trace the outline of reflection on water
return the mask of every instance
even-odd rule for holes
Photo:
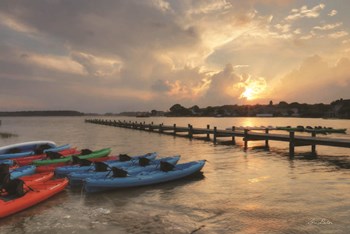
[[[311,147],[297,147],[294,161],[288,158],[288,143],[271,141],[269,150],[261,149],[265,142],[249,142],[249,150],[243,152],[241,139],[236,138],[238,145],[215,145],[211,142],[176,137],[146,132],[84,123],[82,117],[8,118],[1,127],[3,131],[15,133],[17,138],[0,138],[0,146],[25,141],[52,139],[58,144],[70,143],[79,148],[97,149],[111,146],[113,154],[125,153],[136,155],[157,151],[161,156],[181,154],[180,163],[200,159],[207,159],[202,176],[158,185],[86,195],[79,190],[68,190],[39,205],[0,221],[0,233],[97,233],[225,233],[348,233],[350,224],[348,217],[350,205],[350,192],[349,149],[326,147],[317,147],[318,156],[313,158],[308,156]],[[345,120],[337,120],[282,118],[146,118],[116,118],[114,119],[143,121],[181,126],[191,124],[195,127],[217,126],[220,130],[231,126],[306,125],[318,125],[350,129],[350,122]],[[349,138],[349,135],[335,135],[329,137]],[[319,222],[324,219],[330,222]]]
[[[0,138],[6,138],[15,137],[18,135],[14,134],[5,132],[0,132]]]

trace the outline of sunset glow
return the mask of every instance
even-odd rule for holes
[[[238,87],[240,87],[244,89],[245,90],[241,93],[240,98],[244,98],[249,101],[261,98],[264,93],[264,92],[266,89],[266,82],[264,78],[253,79],[249,78],[247,80],[238,84]]]
[[[15,1],[5,0],[0,3],[0,90],[4,111],[39,108],[58,109],[76,109],[89,112],[123,111],[127,105],[129,110],[150,109],[168,110],[175,102],[187,106],[197,105],[201,107],[241,103],[247,101],[252,105],[266,100],[311,103],[329,103],[340,98],[349,98],[350,82],[350,17],[348,13],[350,5],[348,0],[302,1],[256,0],[252,1],[222,0],[195,1],[191,0],[100,1],[96,4],[79,0],[74,1],[74,8],[61,1]],[[71,87],[82,89],[71,93]],[[19,92],[21,97],[13,98]],[[103,89],[104,95],[99,95]]]

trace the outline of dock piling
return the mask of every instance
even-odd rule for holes
[[[316,150],[316,144],[312,144],[311,147],[311,152],[312,156],[316,156],[317,155]],[[312,137],[316,137],[316,132],[312,132]]]
[[[188,136],[191,140],[193,137],[193,126],[189,124],[188,125]]]
[[[290,131],[289,138],[290,138],[289,145],[289,154],[290,158],[294,158],[295,145],[295,141],[294,136],[295,138],[295,133],[294,131]]]
[[[265,148],[268,149],[269,147],[269,141],[267,138],[265,141]],[[265,130],[266,135],[267,134],[269,134],[269,130],[267,127]]]
[[[235,136],[236,135],[232,135],[232,145],[236,145]],[[235,126],[232,126],[232,132],[236,131],[235,130]]]
[[[213,138],[214,146],[217,142],[217,127],[215,126],[213,130]]]

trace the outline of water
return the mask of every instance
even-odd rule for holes
[[[0,146],[24,141],[41,140],[52,140],[59,144],[69,143],[79,148],[98,149],[111,146],[113,154],[126,153],[131,155],[157,151],[162,156],[181,154],[181,162],[199,159],[208,160],[203,170],[203,176],[164,184],[88,195],[79,190],[68,189],[47,201],[9,217],[0,220],[0,233],[118,233],[260,233],[349,233],[350,227],[349,213],[350,207],[350,149],[317,146],[318,158],[312,159],[307,155],[311,147],[296,147],[297,154],[294,160],[288,159],[288,143],[270,142],[270,151],[252,149],[264,142],[249,142],[249,151],[243,152],[240,138],[237,146],[218,145],[208,142],[146,132],[84,123],[84,117],[64,117],[2,118],[1,132],[9,132],[19,136],[0,139]],[[182,126],[191,124],[195,127],[205,128],[208,123],[221,129],[232,126],[248,125],[252,126],[269,125],[319,125],[350,129],[350,120],[339,120],[279,118],[129,118],[117,117],[112,119],[142,121]],[[350,138],[349,135],[337,134],[328,137]]]

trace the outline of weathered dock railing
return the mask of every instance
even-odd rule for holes
[[[206,140],[208,141],[212,140],[215,145],[218,141],[217,138],[224,137],[230,137],[231,141],[225,141],[225,143],[236,145],[235,137],[239,137],[243,138],[245,151],[248,147],[248,141],[265,141],[265,147],[269,148],[269,141],[276,141],[289,142],[289,153],[290,157],[294,157],[295,147],[300,146],[311,146],[311,153],[316,156],[316,145],[350,148],[350,139],[345,139],[320,137],[316,137],[316,133],[312,131],[311,136],[296,136],[292,130],[289,134],[280,134],[270,133],[268,128],[264,129],[265,133],[259,132],[253,132],[246,129],[242,130],[238,130],[234,127],[230,130],[220,130],[215,127],[212,130],[208,124],[206,128],[194,128],[190,124],[186,127],[180,127],[175,124],[173,126],[160,124],[157,125],[152,123],[147,124],[143,122],[122,121],[97,119],[86,119],[85,122],[110,126],[134,129],[170,135]],[[196,137],[193,135],[206,135],[201,137]],[[212,135],[212,138],[209,136]]]

